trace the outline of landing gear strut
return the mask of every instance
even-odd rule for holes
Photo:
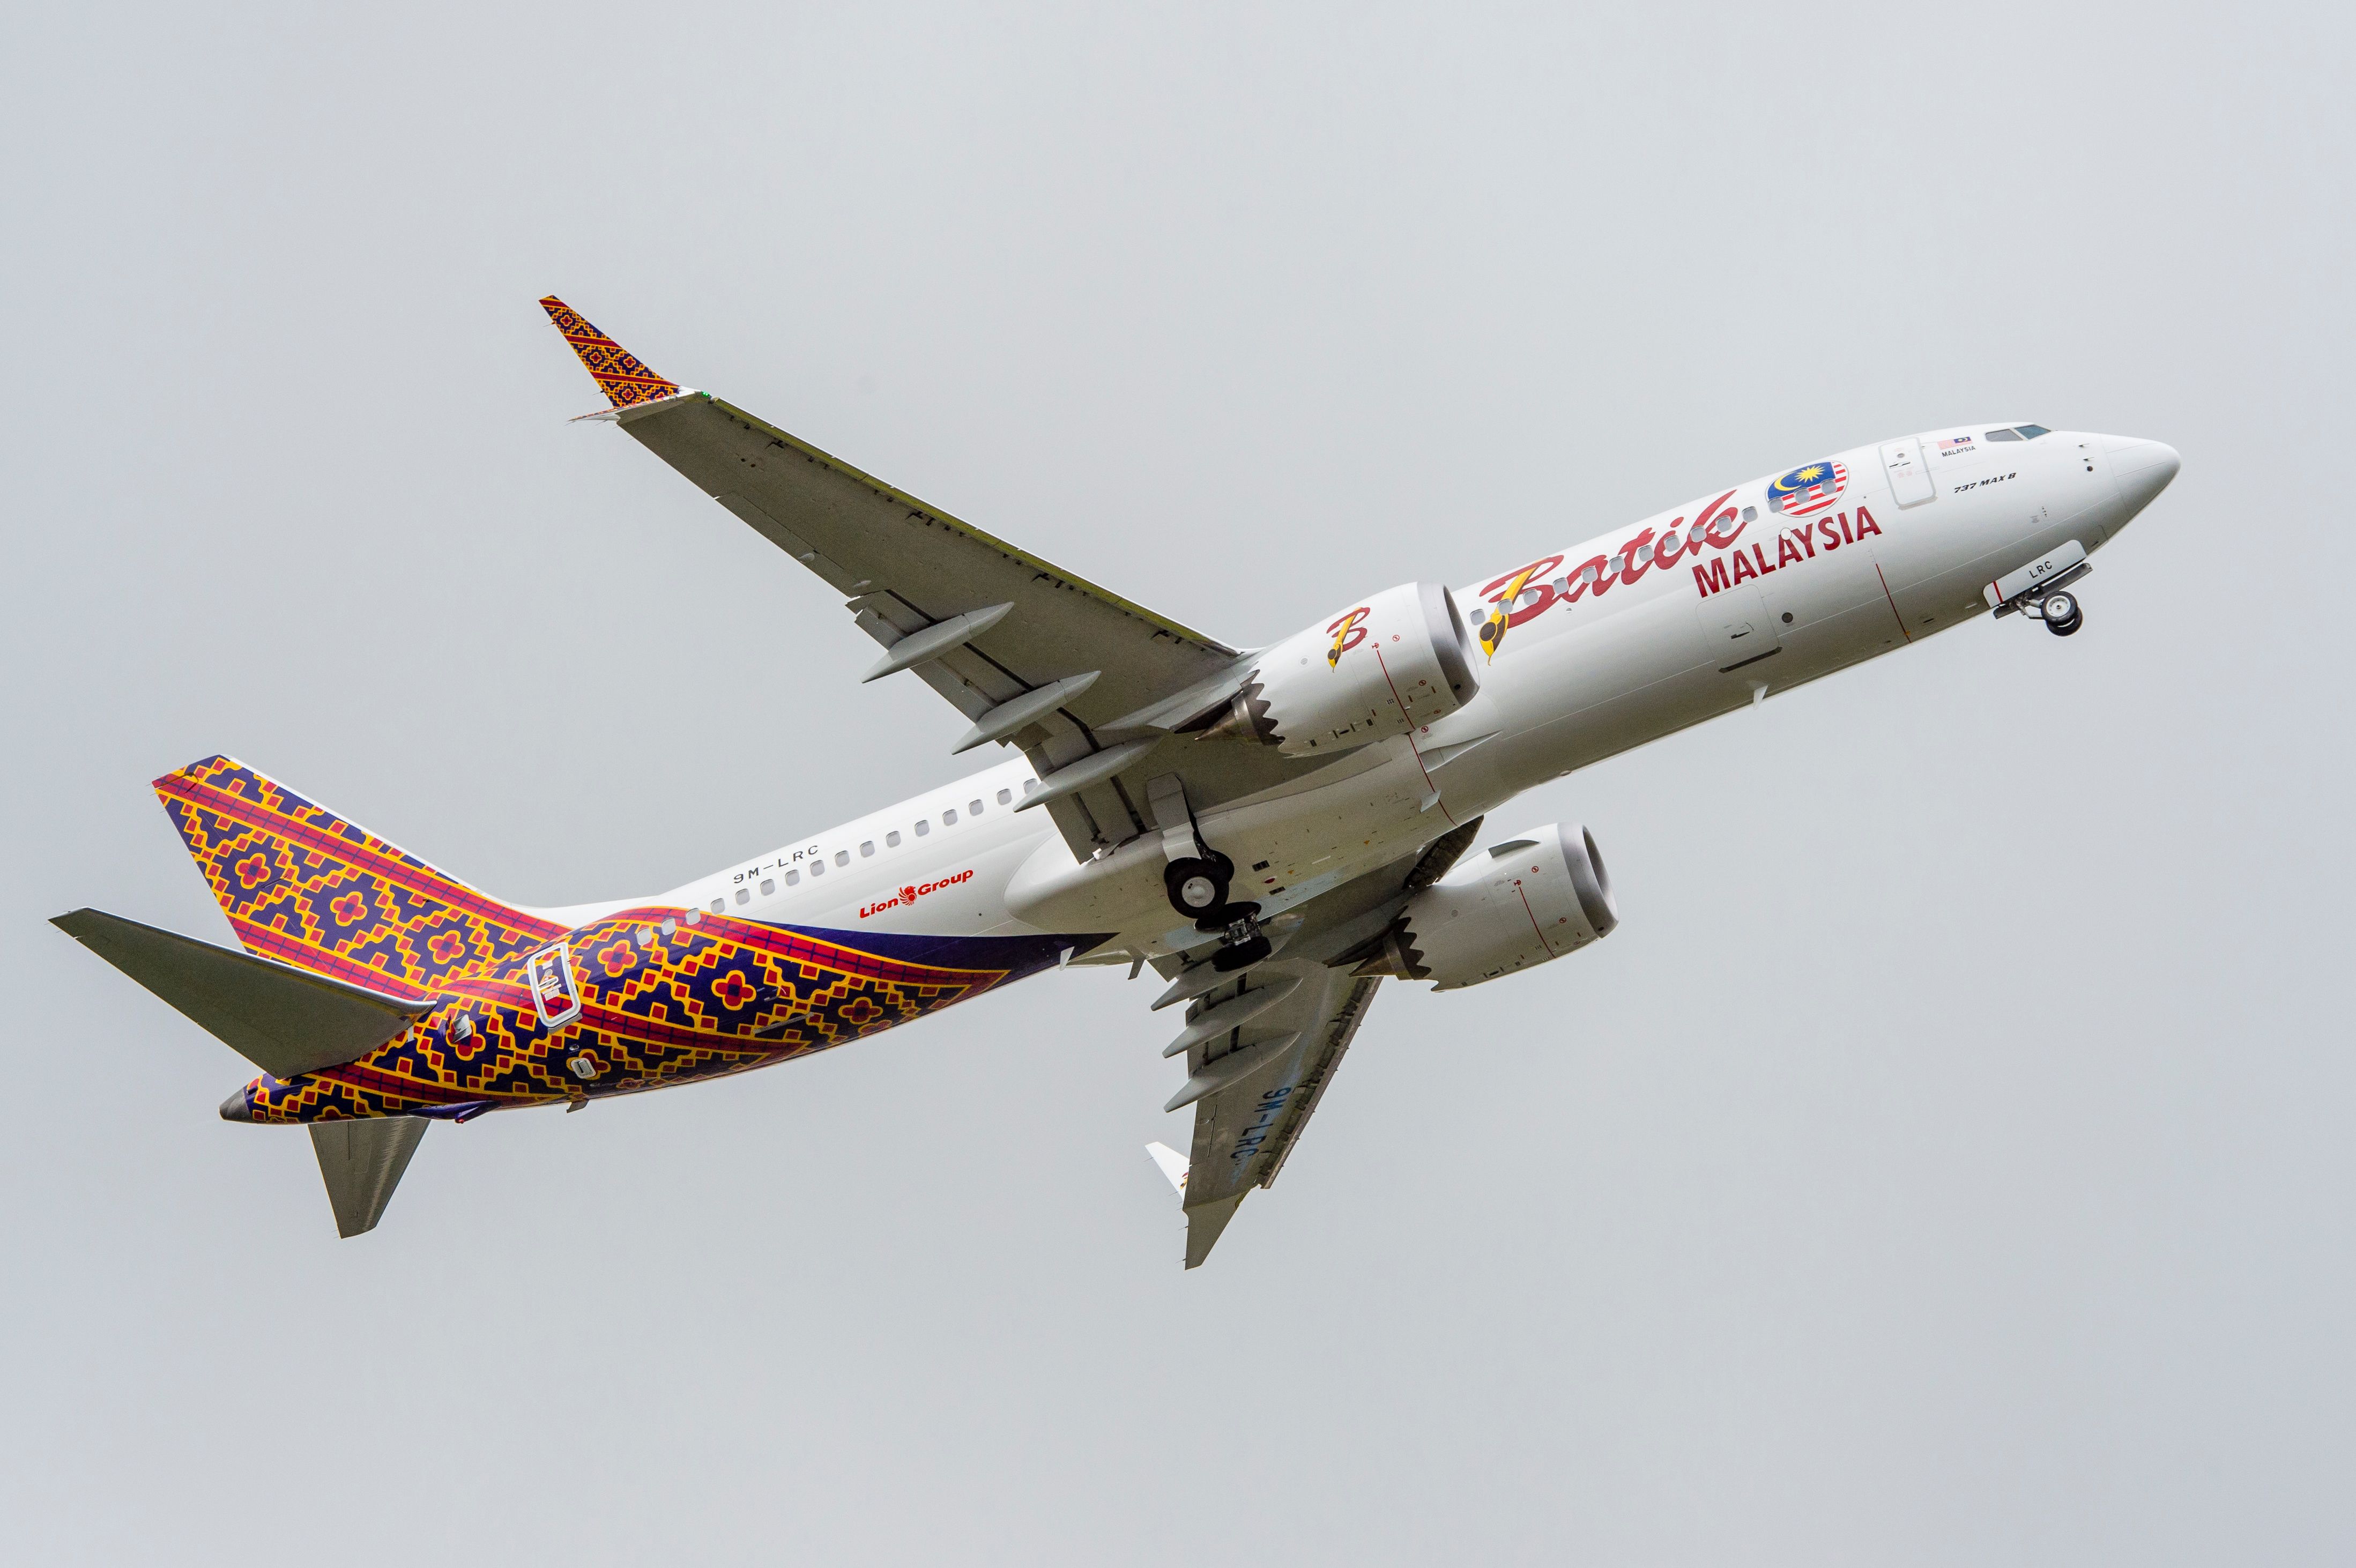
[[[1255,964],[1270,954],[1271,945],[1257,920],[1258,904],[1228,902],[1228,895],[1235,875],[1233,862],[1222,853],[1205,848],[1202,854],[1173,860],[1165,867],[1165,888],[1173,909],[1193,921],[1198,930],[1221,933],[1224,941],[1213,963],[1223,973]]]

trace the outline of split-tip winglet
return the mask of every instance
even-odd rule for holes
[[[1147,1151],[1158,1167],[1183,1198],[1190,1171],[1190,1160],[1159,1141],[1147,1144]]]
[[[679,395],[682,388],[657,373],[552,294],[539,302],[608,399],[614,411]]]

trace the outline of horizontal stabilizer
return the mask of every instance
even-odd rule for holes
[[[284,1079],[355,1060],[401,1034],[436,1005],[432,998],[399,998],[314,974],[278,962],[218,947],[87,908],[52,919],[59,928],[274,1078]]]
[[[314,1123],[309,1131],[336,1218],[340,1237],[348,1239],[375,1228],[430,1122],[413,1116]]]

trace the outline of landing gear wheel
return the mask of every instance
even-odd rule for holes
[[[1165,865],[1165,888],[1172,906],[1181,915],[1198,921],[1219,910],[1225,904],[1234,873],[1233,864],[1225,855],[1213,852],[1206,856],[1180,858]]]
[[[1249,967],[1270,956],[1273,947],[1271,940],[1258,926],[1257,921],[1248,918],[1237,926],[1248,928],[1248,935],[1240,940],[1232,940],[1213,958],[1213,969],[1221,973],[1231,973]],[[1229,927],[1231,940],[1238,927]]]
[[[2073,634],[2082,628],[2083,620],[2083,609],[2073,595],[2061,591],[2046,596],[2040,606],[2043,618],[2049,631],[2057,636],[2066,637]]]

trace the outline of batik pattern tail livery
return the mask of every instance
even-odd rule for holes
[[[553,295],[539,301],[614,406],[617,409],[678,395],[680,387],[658,374]]]
[[[155,780],[154,787],[241,943],[252,952],[347,983],[400,995],[432,992],[453,978],[501,966],[561,934],[563,928],[502,905],[231,758],[216,755]]]
[[[155,781],[155,789],[243,944],[251,952],[431,1008],[416,1024],[359,1059],[279,1080],[265,1072],[223,1109],[235,1122],[298,1122],[403,1115],[464,1120],[493,1109],[628,1093],[763,1067],[879,1032],[1054,963],[1058,952],[1101,938],[865,938],[905,953],[853,947],[843,933],[774,926],[666,904],[626,907],[572,929],[499,903],[228,757],[213,757]]]

